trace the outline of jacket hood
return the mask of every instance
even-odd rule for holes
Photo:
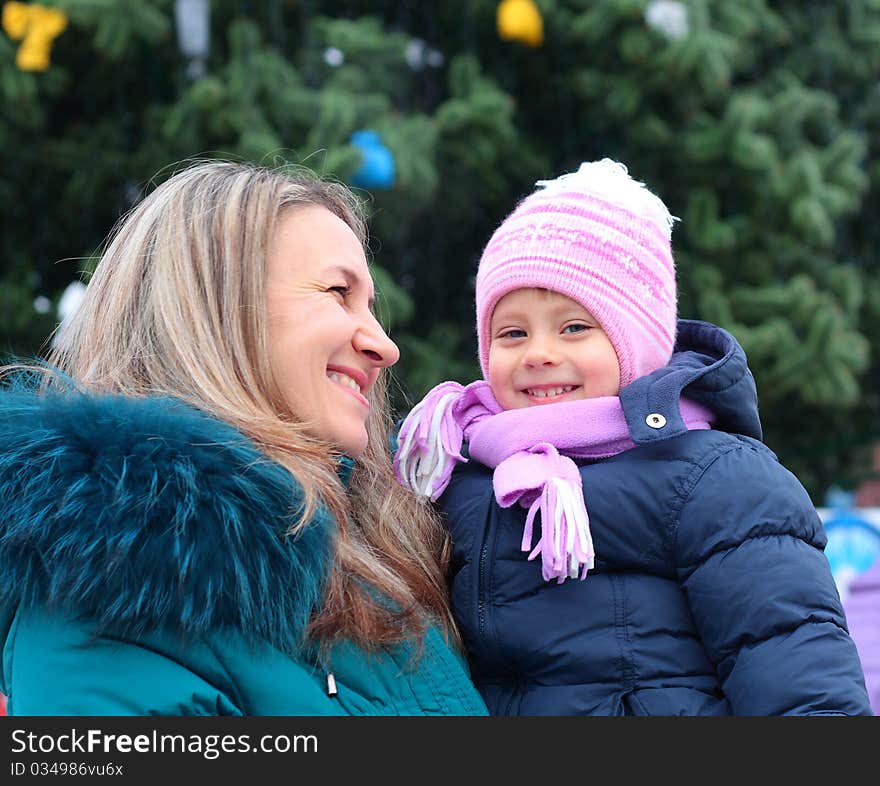
[[[710,323],[693,320],[679,320],[676,343],[672,357],[668,365],[634,381],[620,391],[620,399],[633,441],[641,445],[669,438],[687,431],[679,410],[678,401],[683,396],[709,408],[716,416],[713,428],[758,439],[762,438],[755,381],[748,367],[745,352],[731,333]],[[664,415],[666,425],[660,429],[650,427],[645,419],[653,413]]]
[[[320,601],[331,554],[334,521],[324,509],[294,538],[285,537],[302,496],[290,475],[232,427],[174,399],[94,396],[71,392],[38,395],[29,390],[12,389],[0,395],[0,613],[20,604],[47,604],[91,615],[101,630],[123,630],[134,635],[156,627],[176,629],[184,638],[227,628],[292,652],[300,643],[312,611]]]

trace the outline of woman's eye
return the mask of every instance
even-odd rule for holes
[[[589,326],[585,324],[572,324],[564,327],[563,330],[564,333],[578,333],[589,329]]]
[[[328,291],[340,294],[343,299],[349,295],[351,290],[349,286],[345,285],[338,285],[338,286],[329,287]]]

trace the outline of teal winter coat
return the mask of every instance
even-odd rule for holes
[[[239,432],[197,410],[168,398],[136,399],[68,393],[40,397],[25,389],[0,393],[0,641],[3,655],[0,691],[7,696],[9,715],[484,715],[487,709],[471,684],[465,663],[433,626],[420,642],[373,654],[347,643],[336,645],[324,659],[302,643],[305,626],[321,596],[331,557],[334,522],[322,509],[297,538],[283,537],[293,518],[294,481]]]

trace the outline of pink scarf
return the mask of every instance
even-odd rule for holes
[[[542,557],[542,574],[545,580],[585,577],[594,564],[595,555],[579,469],[572,458],[595,460],[612,456],[634,447],[618,396],[602,397],[504,411],[495,399],[487,382],[481,380],[464,387],[452,381],[435,386],[405,419],[399,433],[393,469],[400,483],[435,501],[448,486],[455,463],[468,461],[460,453],[463,442],[467,442],[470,456],[494,470],[493,485],[497,504],[506,508],[518,502],[527,512],[521,549],[529,552],[528,560]],[[687,429],[709,429],[712,419],[711,411],[695,403],[681,398],[680,410]],[[534,518],[541,512],[541,538],[532,548]]]

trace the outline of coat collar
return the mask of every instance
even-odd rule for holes
[[[707,407],[717,416],[712,428],[760,439],[762,435],[755,382],[742,348],[732,334],[712,324],[694,320],[679,320],[676,343],[672,357],[668,365],[634,381],[620,392],[621,403],[633,441],[642,444],[659,441],[682,434],[687,430],[679,410],[678,401],[683,396]],[[648,421],[653,414],[662,415],[666,425],[660,428],[652,427]]]
[[[284,537],[302,497],[288,473],[257,450],[251,441],[226,424],[168,397],[137,399],[68,393],[39,396],[28,390],[12,390],[0,396],[0,611],[16,604],[49,604],[90,614],[102,629],[124,630],[135,634],[157,627],[169,627],[189,637],[227,628],[290,651],[298,647],[313,609],[320,601],[332,551],[333,520],[323,509],[296,538]]]

